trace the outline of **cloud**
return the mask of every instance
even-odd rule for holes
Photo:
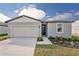
[[[10,19],[11,19],[11,18],[1,13],[0,14],[0,22],[4,22]]]
[[[72,13],[64,13],[62,14],[58,14],[57,16],[47,19],[50,20],[67,20],[72,17]]]
[[[29,4],[27,8],[24,8],[20,11],[19,16],[22,15],[26,15],[37,19],[41,19],[45,17],[46,15],[46,14],[43,10],[37,9],[35,5],[33,4],[30,5]]]
[[[17,13],[20,11],[18,10],[13,11],[16,13]]]
[[[79,16],[79,12],[75,12],[74,15]]]

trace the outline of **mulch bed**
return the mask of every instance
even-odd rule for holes
[[[76,43],[76,44],[73,42],[54,42],[54,41],[49,39],[53,45],[54,44],[59,45],[63,47],[74,48],[75,48],[79,49],[79,43]],[[71,45],[71,43],[72,43],[72,44]]]

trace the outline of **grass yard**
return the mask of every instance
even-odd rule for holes
[[[51,46],[50,44],[48,45],[49,44],[43,45],[45,44],[40,44],[38,45],[37,43],[35,51],[34,56],[79,56],[79,49],[72,48],[62,47],[58,45],[52,44]]]
[[[8,37],[8,35],[6,34],[0,34],[0,41],[6,40]]]

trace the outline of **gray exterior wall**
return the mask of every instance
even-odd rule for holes
[[[71,37],[71,23],[62,23],[63,25],[63,33],[57,33],[56,30],[56,23],[48,23],[47,28],[47,34],[48,38],[50,36],[57,37],[55,36],[59,36],[62,37],[60,36],[65,37]]]

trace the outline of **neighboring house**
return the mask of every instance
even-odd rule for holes
[[[18,38],[24,37],[22,38],[27,37],[33,37],[46,36],[48,37],[53,36],[53,37],[57,36],[70,37],[71,37],[72,33],[71,35],[71,23],[74,21],[67,20],[69,21],[65,20],[67,21],[59,20],[46,21],[42,21],[28,16],[23,15],[18,17],[17,17],[7,21],[5,22],[8,23],[9,32],[9,36],[12,38],[13,37],[18,37],[16,38],[20,37]]]
[[[79,20],[75,20],[74,24],[73,22],[72,25],[72,35],[74,35],[79,36]]]
[[[0,22],[0,34],[4,34],[8,33],[7,30],[8,32],[8,27],[6,23]]]

